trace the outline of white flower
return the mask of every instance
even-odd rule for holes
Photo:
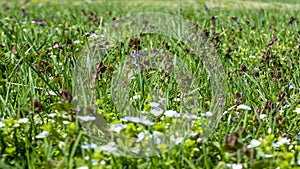
[[[155,108],[159,106],[160,106],[160,104],[156,102],[151,102],[149,103],[151,107]]]
[[[212,112],[209,112],[209,111],[205,113],[201,113],[202,116],[210,117],[213,116]]]
[[[297,162],[297,163],[300,167],[300,158]]]
[[[193,132],[189,132],[188,135],[191,137],[193,137],[197,136],[197,133]]]
[[[170,137],[171,140],[175,142],[176,145],[180,144],[184,139],[183,137],[174,138],[176,137],[173,135]]]
[[[126,116],[120,120],[127,122],[128,121],[132,122],[139,123],[146,125],[151,125],[155,124],[153,122],[149,120],[144,117],[140,118],[131,116]]]
[[[260,116],[260,119],[263,119],[268,116],[265,114],[260,114],[259,118]]]
[[[140,150],[141,149],[135,148],[131,150],[133,153],[139,154]]]
[[[300,114],[300,108],[297,108],[293,111],[296,112],[298,114]]]
[[[110,129],[113,131],[118,133],[122,130],[127,127],[127,125],[119,124],[114,124],[112,125],[111,125]]]
[[[100,163],[101,165],[105,165],[106,163],[103,159]]]
[[[249,146],[248,144],[247,148],[253,148],[257,147],[262,143],[258,140],[252,139],[254,140],[251,140]]]
[[[94,33],[92,33],[89,37],[94,39],[98,38],[98,35]]]
[[[46,115],[49,117],[54,118],[56,115],[56,113],[51,113]]]
[[[159,107],[155,107],[151,109],[151,114],[152,114],[157,117],[161,115],[163,112],[163,110]]]
[[[30,120],[27,118],[22,118],[17,121],[20,123],[26,123]]]
[[[111,142],[106,145],[100,146],[100,150],[102,151],[113,152],[117,151],[118,147],[114,142]]]
[[[89,144],[81,145],[81,148],[84,149],[92,149],[97,147],[97,145],[93,143]]]
[[[46,93],[47,97],[49,95],[54,96],[58,95],[53,91],[47,91]]]
[[[96,117],[87,115],[88,116],[81,116],[79,115],[77,116],[78,118],[79,119],[86,122],[91,121],[97,120],[96,119]]]
[[[241,164],[227,164],[226,166],[231,168],[234,169],[243,169],[243,165]]]
[[[284,137],[284,138],[281,139],[275,143],[272,144],[272,147],[278,147],[284,144],[285,144],[289,145],[290,143],[290,139],[288,139]]]
[[[187,114],[187,119],[194,120],[196,120],[200,118],[198,116],[193,114],[189,114],[188,116]]]
[[[176,118],[180,117],[180,114],[177,112],[173,110],[169,110],[165,111],[164,115],[170,117],[178,117]]]
[[[0,128],[4,127],[6,125],[2,122],[0,122]]]
[[[141,98],[141,96],[139,95],[134,95],[131,100],[137,100]]]
[[[79,44],[80,42],[80,40],[76,40],[75,39],[74,44]]]
[[[265,158],[270,158],[274,156],[271,154],[265,154]]]
[[[247,110],[251,110],[251,108],[250,107],[243,104],[240,105],[236,107],[239,109]]]
[[[291,84],[289,84],[288,87],[289,89],[293,89],[295,87]]]
[[[44,138],[48,136],[49,136],[50,133],[46,131],[43,131],[36,136],[37,139]]]
[[[89,167],[87,166],[83,166],[76,168],[77,169],[89,169]]]
[[[174,98],[175,103],[176,102],[180,102],[181,100],[181,98]]]

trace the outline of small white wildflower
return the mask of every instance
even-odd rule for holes
[[[97,120],[96,119],[96,117],[92,116],[87,115],[89,116],[81,116],[79,115],[77,116],[78,118],[79,119],[86,122],[91,121]]]
[[[55,113],[51,113],[46,115],[49,117],[53,118],[58,114]]]
[[[20,123],[26,123],[30,120],[27,118],[22,118],[17,121]]]
[[[113,131],[118,133],[122,130],[127,127],[127,125],[119,124],[114,124],[112,125],[111,125],[110,129]]]
[[[265,114],[260,114],[259,118],[260,116],[260,119],[263,119],[268,116]]]
[[[250,107],[243,104],[240,105],[236,107],[239,109],[247,110],[251,110],[251,108]]]
[[[297,163],[300,167],[300,158],[297,162]]]
[[[265,154],[265,158],[270,158],[274,156],[271,154]]]
[[[201,113],[202,116],[210,117],[213,116],[212,112],[209,112],[209,111],[205,113]]]
[[[191,137],[193,137],[197,136],[197,133],[193,132],[191,132],[187,134]]]
[[[187,119],[194,120],[196,120],[200,118],[198,116],[193,114],[189,114],[188,116],[187,114]]]
[[[80,40],[76,40],[75,39],[74,44],[79,44],[80,42]]]
[[[97,147],[97,145],[93,143],[89,144],[87,144],[81,145],[81,148],[84,149],[93,149]]]
[[[298,114],[300,114],[300,108],[297,108],[293,111],[296,112]]]
[[[169,138],[173,141],[175,141],[173,142],[177,145],[181,143],[184,139],[183,137],[174,138],[176,137],[173,135]]]
[[[0,128],[4,127],[6,125],[2,122],[0,122]]]
[[[151,125],[155,124],[153,122],[149,120],[144,117],[139,118],[137,117],[129,116],[126,116],[120,120],[127,122],[128,121],[132,122],[139,123],[146,125]]]
[[[243,165],[241,164],[227,164],[226,166],[231,168],[232,169],[243,169]]]
[[[158,116],[160,116],[163,112],[163,110],[159,107],[155,107],[151,109],[151,114],[152,114],[157,117]]]
[[[248,149],[257,147],[262,143],[258,140],[256,140],[254,139],[250,141],[250,143],[247,147]]]
[[[111,142],[105,145],[101,146],[100,145],[100,149],[101,151],[114,152],[118,150],[118,146],[113,142]]]
[[[181,98],[174,98],[175,103],[176,102],[180,102],[181,100]]]
[[[134,95],[132,98],[132,100],[137,100],[141,98],[141,96],[139,95]]]
[[[66,125],[70,124],[70,122],[65,120],[61,122],[64,122],[62,123]]]
[[[47,91],[46,94],[47,96],[51,95],[52,96],[56,96],[57,94],[53,91]]]
[[[290,139],[288,139],[284,137],[285,138],[283,138],[276,142],[272,144],[272,147],[279,147],[284,144],[285,144],[289,145],[290,143]]]
[[[173,110],[169,110],[165,111],[164,115],[170,117],[178,117],[176,118],[180,117],[180,114],[177,112]]]
[[[76,168],[77,169],[89,169],[89,167],[87,166],[83,166]]]
[[[93,166],[98,165],[99,165],[99,162],[96,160],[92,159],[92,164]]]
[[[43,131],[36,136],[37,139],[44,138],[48,136],[49,136],[50,133],[46,131]]]
[[[289,89],[293,89],[295,87],[291,84],[289,84],[288,87]]]
[[[150,106],[154,108],[160,106],[160,104],[156,102],[150,102],[150,104],[149,102]]]
[[[106,163],[103,159],[100,163],[102,165],[106,165]]]
[[[94,33],[92,33],[89,37],[94,39],[98,38],[98,35]]]

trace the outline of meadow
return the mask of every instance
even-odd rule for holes
[[[1,1],[0,20],[0,168],[127,168],[186,168],[279,169],[300,168],[300,40],[299,13],[300,5],[296,0],[226,1],[215,0],[205,1],[117,1],[65,0],[61,1],[32,0],[28,1]],[[183,40],[166,35],[171,34],[178,18],[182,18],[188,31]],[[139,26],[133,15],[149,12]],[[119,33],[122,27],[122,38],[114,40],[108,32]],[[150,33],[158,28],[167,28],[159,31],[163,33]],[[193,44],[199,45],[200,38],[200,51],[195,50]],[[140,25],[145,32],[131,32],[138,30]]]

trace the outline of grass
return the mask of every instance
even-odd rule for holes
[[[118,1],[96,2],[83,1],[41,2],[32,1],[25,4],[3,2],[0,18],[0,151],[1,155],[0,168],[194,168],[278,168],[300,168],[299,91],[299,11],[285,8],[248,8],[244,9],[208,6],[206,10],[201,3],[188,3],[163,5],[130,1],[126,4]],[[91,61],[92,65],[99,61],[97,70],[88,63],[85,56],[95,56],[99,50],[91,45],[95,42],[100,43],[105,47],[106,31],[107,25],[117,18],[146,11],[175,14],[198,25],[199,32],[206,34],[223,66],[227,82],[215,87],[207,74],[213,67],[206,71],[202,58],[194,53],[189,43],[181,43],[178,39],[156,34],[148,34],[126,35],[120,42],[108,40],[110,48],[103,57]],[[204,130],[210,112],[217,113],[211,107],[217,104],[210,92],[223,90],[227,90],[223,112],[215,129],[206,140]],[[191,123],[182,116],[178,119],[176,112],[198,115],[198,119]],[[154,65],[157,69],[141,70],[133,66],[137,63]],[[128,149],[131,143],[143,152],[135,153]],[[177,67],[172,67],[174,56],[180,61]],[[114,132],[98,130],[114,126]],[[94,80],[91,72],[93,68],[98,73]],[[189,131],[192,136],[183,138],[183,133]],[[161,140],[164,134],[173,139]],[[197,89],[189,95],[182,95],[193,89]],[[135,141],[139,137],[143,140],[139,144]],[[141,116],[146,116],[148,121],[142,121]],[[94,116],[100,121],[93,123]],[[146,157],[150,151],[154,156]],[[158,146],[154,146],[154,142],[160,142]],[[91,138],[92,133],[98,140]],[[191,81],[187,75],[193,75]],[[135,120],[131,116],[140,117]],[[154,109],[158,115],[153,115]],[[171,131],[169,136],[165,131]],[[108,123],[106,127],[104,118]]]

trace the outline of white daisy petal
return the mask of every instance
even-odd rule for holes
[[[259,118],[260,116],[260,119],[263,119],[268,116],[265,114],[260,114]]]
[[[289,145],[290,143],[290,139],[288,139],[284,137],[285,138],[283,138],[276,142],[272,144],[272,147],[279,147],[284,144],[285,144]]]

